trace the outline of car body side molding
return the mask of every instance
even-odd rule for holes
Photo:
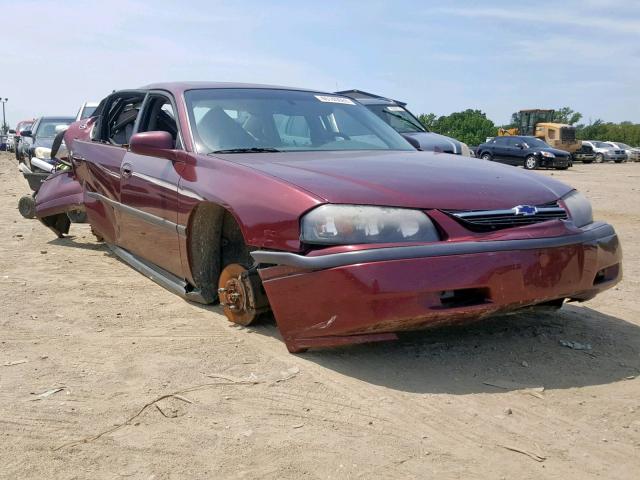
[[[182,235],[186,235],[186,227],[184,226],[158,216],[132,207],[116,201],[100,194],[95,192],[86,192],[88,197],[104,202],[113,207],[121,210],[131,215],[136,216],[152,224],[172,230]]]

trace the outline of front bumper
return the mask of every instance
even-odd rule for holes
[[[293,352],[316,346],[328,346],[396,338],[395,332],[463,322],[559,299],[587,300],[617,283],[622,275],[620,246],[613,227],[603,223],[594,223],[577,234],[556,237],[512,240],[449,242],[427,245],[367,249],[327,255],[307,256],[281,252],[256,251],[251,254],[262,265],[270,265],[259,270],[270,304],[287,347]]]
[[[627,155],[625,154],[605,154],[605,160],[610,161],[617,161],[619,162],[627,160]]]
[[[563,168],[570,166],[571,158],[567,156],[568,157],[557,157],[551,158],[540,156],[539,159],[540,165],[544,167]]]

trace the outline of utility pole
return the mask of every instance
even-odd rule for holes
[[[6,134],[6,133],[8,130],[6,122],[5,111],[5,103],[8,102],[8,98],[4,98],[3,100],[0,96],[0,101],[2,104],[3,121],[2,128],[2,133]]]

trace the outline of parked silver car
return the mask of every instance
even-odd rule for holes
[[[613,161],[617,163],[620,163],[627,160],[627,155],[624,149],[615,148],[603,141],[591,140],[582,141],[583,145],[587,145],[591,146],[596,154],[595,161],[597,163],[601,163],[605,161]]]
[[[627,159],[630,161],[639,162],[640,160],[640,148],[630,146],[624,143],[607,141],[608,142],[603,142],[611,146],[616,149],[620,149],[624,150],[627,155]]]

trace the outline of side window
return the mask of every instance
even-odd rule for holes
[[[505,146],[506,144],[506,140],[508,139],[501,137],[503,138],[496,138],[494,142],[496,146]]]
[[[508,138],[507,141],[507,146],[511,147],[515,147],[515,146],[520,144],[524,142],[521,139],[517,138]]]
[[[139,114],[142,102],[144,98],[144,94],[133,94],[129,95],[118,95],[106,104],[99,121],[99,128],[94,129],[92,133],[92,139],[120,146],[128,145],[131,136],[133,132],[134,125]]]
[[[165,131],[171,134],[175,146],[178,139],[178,130],[176,118],[171,101],[166,97],[159,95],[155,95],[150,97],[146,104],[144,113],[139,125],[138,132],[157,131]]]

